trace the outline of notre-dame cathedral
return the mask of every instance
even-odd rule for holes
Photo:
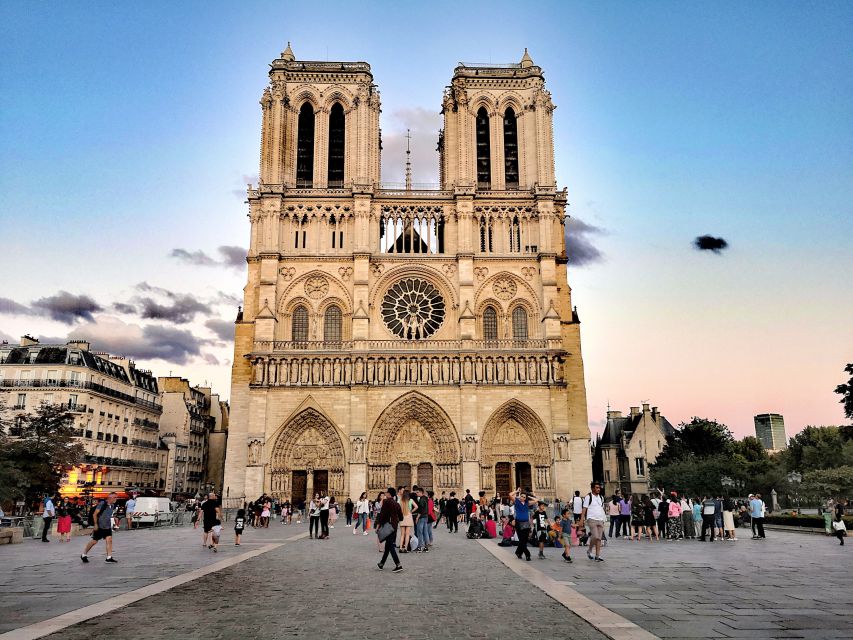
[[[521,485],[544,497],[569,496],[570,491],[587,487],[591,477],[590,444],[578,315],[572,310],[564,236],[566,189],[558,190],[555,179],[551,100],[542,71],[527,53],[514,64],[458,64],[440,102],[444,125],[438,136],[440,185],[430,189],[382,185],[380,174],[380,96],[368,63],[299,61],[289,46],[271,66],[261,101],[260,183],[247,191],[251,232],[243,312],[237,318],[224,494],[228,498],[266,494],[298,502],[321,489],[341,498],[414,483],[437,492],[469,489],[504,494]]]

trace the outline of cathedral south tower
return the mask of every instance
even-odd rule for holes
[[[531,488],[538,496],[565,498],[591,481],[590,444],[579,328],[568,285],[564,234],[566,194],[555,182],[552,125],[553,104],[541,70],[527,54],[513,65],[459,63],[441,101],[444,125],[438,139],[441,184],[432,189],[383,188],[380,176],[380,96],[368,63],[299,61],[289,47],[270,65],[269,84],[261,96],[260,184],[248,190],[251,230],[243,313],[237,318],[228,447],[223,492],[227,502],[267,494],[299,504],[314,493],[326,491],[340,500],[392,486],[417,484],[435,492],[469,490],[505,495],[518,486]]]

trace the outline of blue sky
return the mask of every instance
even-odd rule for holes
[[[147,326],[164,327],[176,342],[178,358],[142,360],[160,373],[179,372],[228,392],[230,348],[206,322],[233,319],[233,300],[245,282],[242,268],[189,265],[168,256],[176,247],[217,257],[217,247],[247,245],[246,207],[235,193],[257,174],[261,95],[268,65],[290,40],[298,59],[366,60],[382,92],[383,178],[389,182],[402,177],[402,136],[407,126],[415,132],[415,181],[436,180],[434,147],[441,93],[458,61],[517,62],[525,46],[544,71],[557,108],[554,116],[558,181],[568,188],[572,215],[601,230],[586,234],[604,259],[571,269],[570,280],[581,315],[591,423],[595,429],[608,403],[623,409],[648,399],[675,423],[696,414],[717,417],[741,434],[749,432],[754,412],[784,412],[791,433],[810,423],[839,423],[843,417],[832,391],[853,356],[853,296],[850,282],[853,228],[853,14],[852,3],[440,3],[285,3],[147,2],[121,7],[111,4],[9,2],[0,5],[0,223],[4,239],[0,295],[26,306],[62,291],[91,297],[100,309],[67,324],[31,313],[0,313],[0,331],[15,338],[25,331],[58,338],[79,331],[132,350]],[[187,323],[119,314],[111,305],[147,296],[174,305],[176,293],[195,296],[208,308]],[[731,247],[720,256],[691,248],[695,235],[723,236]]]

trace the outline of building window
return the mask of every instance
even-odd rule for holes
[[[641,476],[641,477],[645,475],[645,462],[644,458],[636,458],[635,461],[636,472],[637,476]]]
[[[514,340],[528,340],[528,317],[524,308],[519,306],[514,309],[512,313],[512,322],[513,336]]]
[[[505,185],[507,189],[517,189],[519,185],[518,152],[517,122],[514,110],[510,107],[505,110],[503,126],[504,138],[505,174]]]
[[[342,338],[342,316],[341,309],[336,305],[332,305],[326,309],[324,316],[324,342],[339,343]]]
[[[341,104],[336,102],[332,107],[330,112],[329,121],[328,174],[328,188],[343,188],[344,174],[345,123],[344,111]]]
[[[385,325],[392,333],[406,340],[415,340],[428,338],[437,331],[443,322],[445,315],[445,302],[436,288],[428,282],[415,278],[406,278],[399,281],[388,290],[383,298],[381,312]]]
[[[478,188],[491,189],[490,147],[489,116],[484,106],[477,111],[476,122],[477,177]]]
[[[305,102],[301,107],[298,118],[296,181],[299,188],[313,188],[314,144],[315,122],[314,110],[310,102]]]
[[[43,402],[47,404],[53,404],[53,393],[48,393],[44,394]]]
[[[498,328],[497,313],[494,307],[488,306],[483,313],[483,336],[485,341],[496,341],[498,338]]]
[[[489,253],[493,251],[492,224],[491,219],[484,216],[480,218],[480,251],[484,253]]]
[[[610,482],[610,472],[609,470],[605,470],[604,473],[604,478],[605,482]]]
[[[510,252],[521,252],[521,225],[518,217],[516,216],[511,220],[509,228],[509,248]]]
[[[292,342],[303,343],[308,341],[308,329],[309,321],[307,309],[303,306],[300,305],[294,310],[292,320]]]
[[[26,393],[19,393],[17,396],[17,403],[14,409],[26,409]]]

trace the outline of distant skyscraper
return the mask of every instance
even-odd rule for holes
[[[782,450],[787,448],[787,441],[783,416],[779,414],[759,414],[754,417],[756,436],[761,442],[765,449],[772,451]]]

